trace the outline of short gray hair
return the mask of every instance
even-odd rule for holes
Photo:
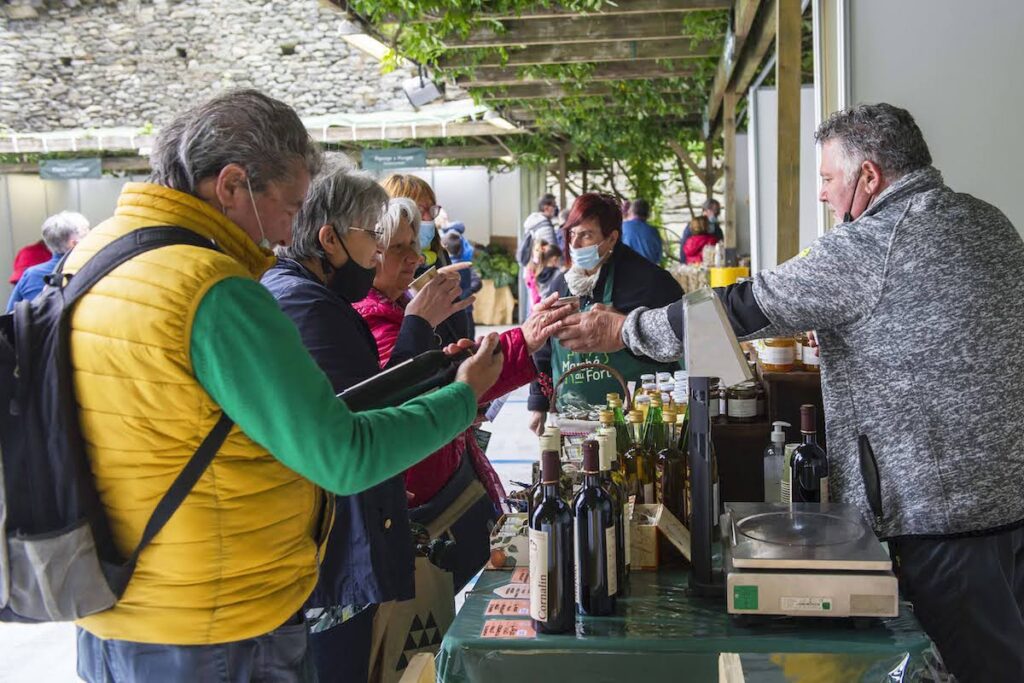
[[[384,244],[389,246],[398,231],[403,218],[409,222],[414,233],[418,233],[419,226],[421,221],[419,208],[412,199],[405,197],[393,197],[388,202],[386,212],[381,221],[381,226],[384,232]],[[417,238],[416,248],[419,253],[419,243]]]
[[[842,152],[840,161],[849,182],[856,175],[857,169],[863,161],[870,160],[879,166],[889,181],[893,181],[911,172],[931,165],[932,157],[920,129],[908,111],[886,103],[863,104],[833,113],[816,131],[815,140],[822,144],[830,140],[836,140]]]
[[[63,211],[46,219],[42,225],[42,235],[44,242],[51,253],[56,254],[63,254],[68,252],[71,247],[71,241],[81,239],[90,230],[90,224],[87,218],[80,213],[69,211]]]
[[[152,169],[150,182],[195,195],[200,181],[218,175],[223,168],[233,163],[243,167],[254,191],[264,190],[268,183],[290,178],[298,162],[312,175],[316,175],[322,165],[322,154],[296,113],[290,106],[254,90],[235,90],[217,96],[179,115],[161,130],[155,142],[150,161]]]
[[[313,179],[303,205],[294,220],[291,245],[276,250],[279,255],[297,260],[322,257],[324,252],[319,241],[319,232],[322,226],[328,224],[333,226],[339,236],[343,236],[352,226],[374,229],[380,222],[388,200],[388,194],[369,173],[353,169],[350,164],[341,159],[332,159],[318,176]]]

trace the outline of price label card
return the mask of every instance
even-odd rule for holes
[[[512,571],[510,583],[515,584],[529,584],[529,567],[517,567]]]
[[[529,616],[530,602],[526,599],[495,599],[489,601],[484,613],[485,616]]]
[[[530,620],[490,620],[485,623],[481,633],[482,638],[516,639],[531,638],[536,638],[536,633]]]
[[[530,595],[530,589],[529,584],[516,584],[512,583],[494,589],[495,594],[502,598],[511,599],[524,599],[528,600]]]

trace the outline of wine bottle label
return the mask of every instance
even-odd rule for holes
[[[643,485],[643,496],[645,504],[653,504],[656,502],[655,493],[655,487],[653,483],[648,483]]]
[[[617,591],[617,564],[616,541],[617,531],[616,526],[613,524],[605,529],[606,559],[606,571],[608,587],[608,594],[610,597],[616,595]]]
[[[756,397],[753,399],[728,399],[727,413],[729,417],[743,418],[750,417],[754,417],[758,414]]]
[[[628,567],[631,563],[631,518],[629,501],[627,501],[623,506],[624,543],[624,549],[625,565]]]
[[[830,501],[829,492],[829,479],[827,476],[820,479],[820,503],[827,503]]]
[[[578,521],[574,520],[574,589],[576,600],[578,605],[583,603],[580,582],[581,573],[583,569],[581,565],[580,546],[582,536]]]
[[[816,349],[809,346],[802,346],[802,362],[806,365],[811,365],[816,366],[820,365],[820,358]]]
[[[529,532],[529,561],[530,569],[529,573],[530,589],[530,615],[533,619],[543,622],[548,620],[548,603],[549,581],[548,568],[549,533],[531,528]]]
[[[773,365],[789,365],[794,363],[795,359],[795,346],[773,347],[765,346],[760,353],[760,359],[762,363]]]

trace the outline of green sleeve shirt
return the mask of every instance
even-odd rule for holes
[[[476,412],[476,399],[468,384],[457,382],[397,407],[353,413],[334,393],[329,381],[305,349],[295,326],[280,310],[275,300],[259,283],[234,276],[215,284],[199,303],[191,334],[191,361],[198,382],[246,434],[286,466],[329,491],[345,496],[361,492],[407,469],[456,437],[471,424]]]

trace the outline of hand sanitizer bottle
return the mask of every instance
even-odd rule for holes
[[[782,477],[786,436],[784,429],[792,425],[782,421],[775,421],[773,425],[773,430],[771,434],[771,444],[765,449],[763,462],[764,472],[764,502],[769,503],[776,503],[781,502],[781,481]]]

